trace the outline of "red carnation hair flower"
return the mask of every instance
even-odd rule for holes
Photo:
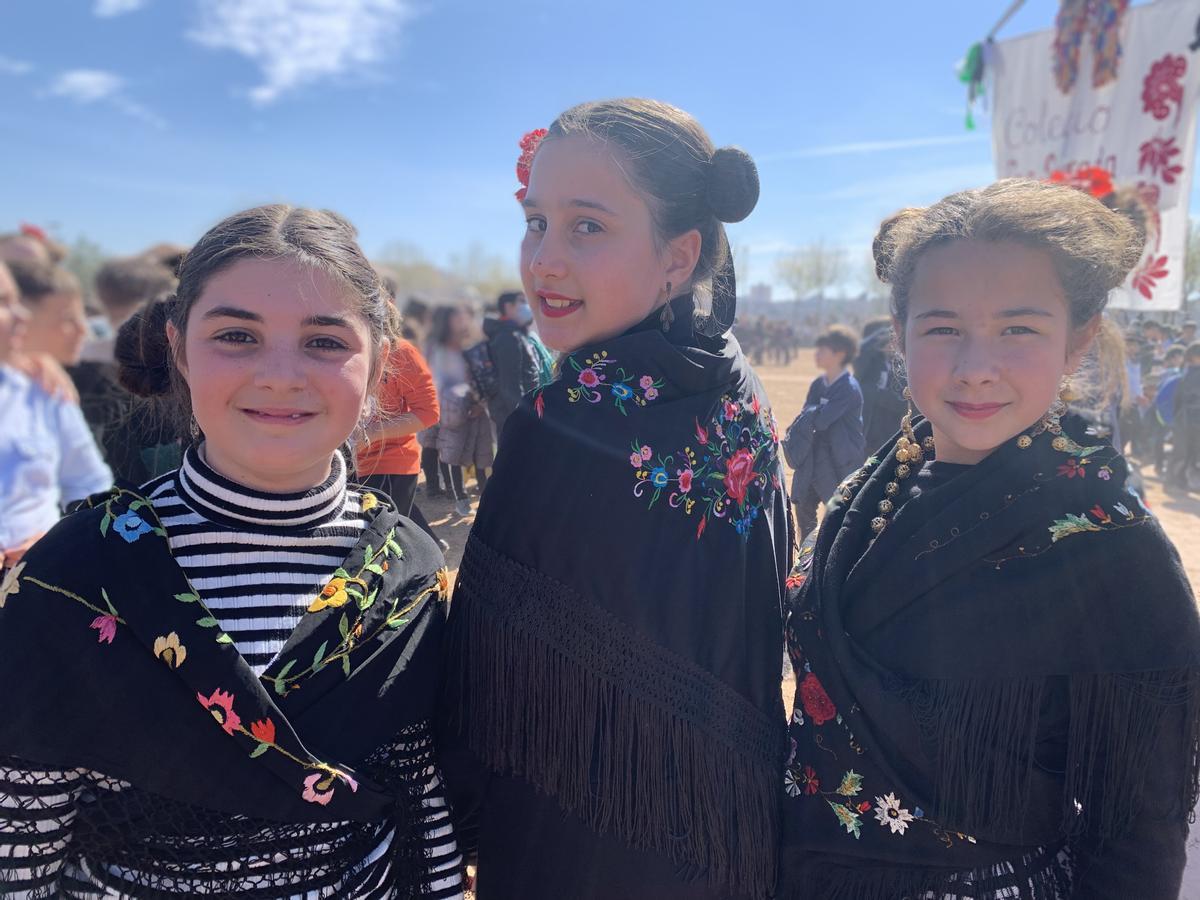
[[[1110,172],[1102,167],[1096,166],[1078,168],[1069,172],[1060,170],[1054,171],[1046,181],[1053,184],[1064,184],[1084,191],[1098,199],[1102,199],[1114,193],[1115,190]]]
[[[19,227],[20,233],[24,235],[35,239],[43,243],[47,242],[48,236],[44,229],[36,225],[22,222]]]
[[[527,192],[530,176],[532,161],[538,147],[547,134],[547,129],[541,128],[528,132],[521,138],[519,145],[522,151],[516,165],[516,176],[522,187],[515,192],[516,199],[520,202],[524,200]]]

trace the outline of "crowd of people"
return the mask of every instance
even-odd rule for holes
[[[816,377],[799,416],[781,431],[750,356],[786,364],[796,354],[796,332],[751,320],[733,337],[736,280],[725,226],[753,213],[761,187],[750,155],[715,144],[690,114],[657,100],[583,102],[520,140],[521,290],[499,296],[489,318],[466,306],[429,307],[365,257],[352,224],[334,212],[269,204],[227,216],[185,249],[162,246],[105,264],[88,287],[65,270],[61,248],[33,228],[0,239],[0,722],[0,895],[27,897],[459,898],[472,886],[479,900],[811,900],[1112,900],[1177,898],[1200,781],[1200,617],[1176,550],[1141,498],[1129,446],[1186,488],[1200,459],[1200,343],[1145,320],[1123,333],[1104,308],[1140,257],[1145,235],[1121,214],[1074,187],[1015,178],[901,211],[880,224],[873,255],[892,315],[815,336]],[[456,579],[417,499],[422,473],[427,493],[471,515],[470,479],[481,493]],[[778,667],[785,650],[796,682],[792,713],[784,714]]]

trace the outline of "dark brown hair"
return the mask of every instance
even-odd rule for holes
[[[815,346],[820,347],[826,347],[834,352],[843,354],[843,366],[848,366],[856,357],[858,350],[858,341],[853,331],[845,325],[836,325],[831,326],[816,339]]]
[[[110,314],[123,317],[129,312],[163,294],[173,292],[177,285],[176,279],[166,267],[143,256],[108,260],[100,267],[95,277],[96,294],[101,303]]]
[[[37,305],[48,296],[55,294],[73,293],[78,294],[82,293],[78,279],[69,271],[57,265],[31,260],[12,260],[7,263],[16,284],[21,300],[28,305]]]
[[[120,328],[115,350],[121,384],[138,396],[163,398],[185,435],[191,424],[190,390],[180,375],[167,340],[166,327],[168,320],[185,336],[190,312],[211,277],[245,259],[289,259],[320,269],[344,283],[357,300],[357,310],[369,328],[374,346],[374,366],[379,366],[381,345],[393,336],[395,319],[378,276],[357,244],[355,228],[336,212],[269,204],[229,216],[205,234],[185,256],[180,267],[177,293],[145,308]]]
[[[1112,210],[1084,192],[1068,186],[1023,179],[1005,179],[984,188],[955,193],[928,207],[904,209],[882,222],[872,249],[878,278],[892,287],[891,306],[894,317],[902,324],[906,321],[910,292],[917,264],[926,251],[955,241],[974,240],[1016,243],[1050,253],[1069,304],[1073,326],[1083,326],[1104,310],[1110,291],[1121,284],[1140,257],[1145,238],[1126,217]]]
[[[647,199],[660,245],[694,229],[701,235],[701,250],[692,278],[692,287],[705,294],[709,280],[722,269],[730,254],[723,224],[741,221],[753,211],[760,193],[756,165],[746,152],[735,147],[717,148],[695,117],[676,107],[656,100],[628,98],[584,103],[566,110],[551,125],[546,139],[582,135],[613,145],[622,153],[632,185]]]

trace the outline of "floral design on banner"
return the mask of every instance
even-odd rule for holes
[[[669,507],[682,510],[689,516],[698,511],[700,516],[695,538],[702,536],[711,517],[727,519],[743,537],[748,534],[764,503],[769,488],[780,489],[777,472],[777,433],[769,412],[763,408],[756,397],[747,405],[725,395],[707,425],[695,424],[695,439],[680,449],[665,453],[634,440],[629,461],[635,472],[634,495],[639,498],[649,497],[649,509],[665,496]]]
[[[601,351],[588,357],[581,363],[573,356],[568,357],[569,366],[575,371],[577,384],[567,389],[569,401],[573,403],[583,400],[593,404],[599,404],[606,394],[611,397],[616,408],[624,415],[628,415],[626,403],[642,407],[659,398],[664,382],[649,375],[629,373],[622,367],[612,368],[618,361],[608,356],[608,351]],[[540,394],[534,402],[540,417],[545,410]]]
[[[1102,199],[1115,192],[1111,173],[1102,167],[1096,166],[1084,166],[1069,171],[1057,170],[1052,173],[1048,179],[1049,183],[1056,184],[1065,184],[1083,191],[1098,199]]]
[[[1144,80],[1142,93],[1143,111],[1151,115],[1158,120],[1165,120],[1171,115],[1171,104],[1175,105],[1175,118],[1177,124],[1182,113],[1183,87],[1180,81],[1187,73],[1187,59],[1183,56],[1178,56],[1168,53],[1153,65]]]
[[[1086,32],[1090,38],[1093,64],[1092,86],[1099,89],[1117,80],[1123,49],[1120,42],[1120,26],[1130,0],[1063,0],[1056,21],[1053,68],[1056,82],[1062,93],[1067,94],[1073,89],[1078,77],[1080,55]]]
[[[1168,256],[1157,256],[1150,254],[1145,258],[1132,275],[1132,285],[1145,299],[1152,300],[1159,281],[1169,276]]]
[[[1168,138],[1155,137],[1145,142],[1140,146],[1139,161],[1139,173],[1148,168],[1152,175],[1160,177],[1167,184],[1174,184],[1177,178],[1183,171],[1183,166],[1173,161],[1181,152],[1174,137]]]

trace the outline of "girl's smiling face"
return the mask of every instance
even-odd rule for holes
[[[190,310],[185,336],[168,324],[168,334],[181,372],[189,385],[194,415],[205,436],[206,460],[220,473],[247,486],[274,493],[308,489],[328,476],[333,452],[350,437],[378,377],[374,363],[379,353],[346,285],[325,272],[290,259],[244,259],[210,277]]]
[[[961,240],[931,248],[920,257],[914,274],[906,323],[896,331],[904,335],[904,357],[914,404],[932,423],[937,460],[974,465],[1008,440],[1034,425],[1049,409],[1059,394],[1064,376],[1075,371],[1099,325],[1099,316],[1080,328],[1072,327],[1069,305],[1050,253],[1017,243]]]
[[[673,294],[681,293],[691,276],[700,252],[700,234],[694,230],[665,242],[657,237],[651,211],[644,197],[633,188],[612,148],[581,135],[543,141],[534,158],[525,206],[527,229],[521,248],[521,269],[524,291],[530,299],[540,335],[549,347],[565,352],[618,335],[645,318],[666,301],[665,286],[670,281]]]

